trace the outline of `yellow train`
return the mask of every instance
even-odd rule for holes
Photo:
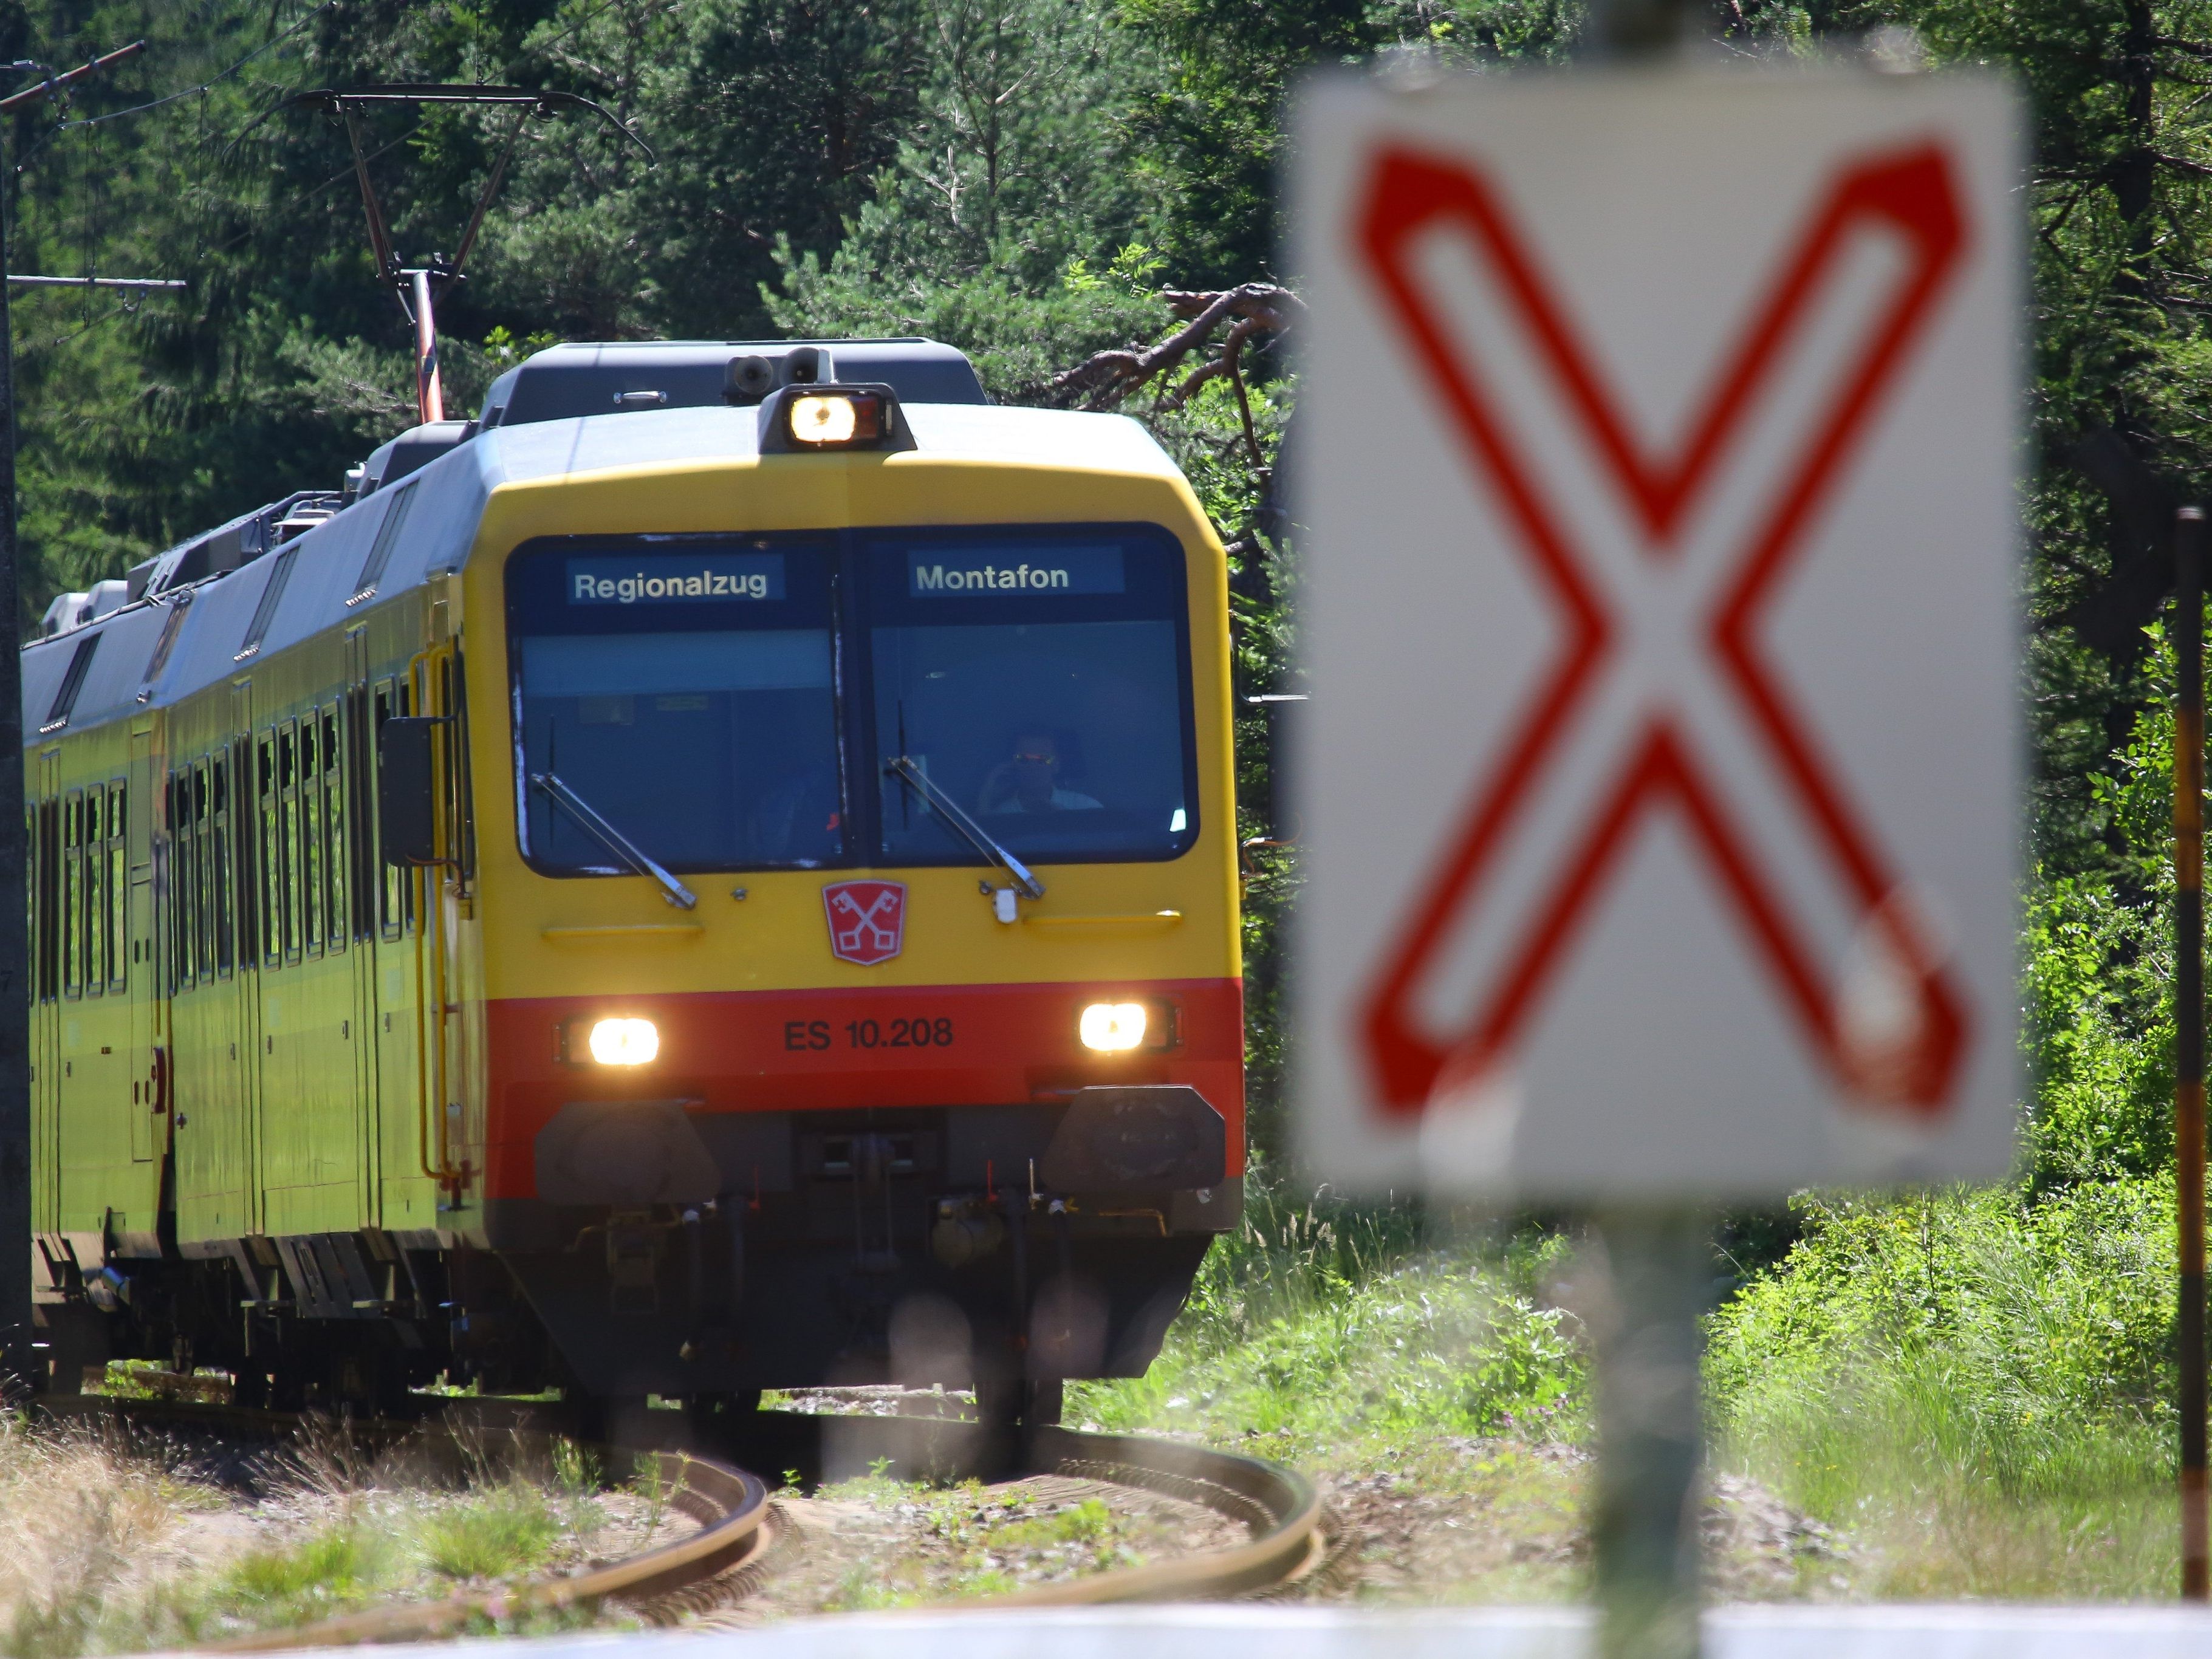
[[[231,1372],[240,1399],[391,1409],[429,1379],[739,1407],[763,1387],[890,1380],[974,1385],[995,1414],[1041,1416],[1060,1378],[1140,1373],[1210,1243],[1241,1212],[1243,1071],[1224,555],[1183,478],[1141,427],[1122,418],[991,406],[959,352],[908,340],[554,347],[498,380],[478,420],[421,427],[378,450],[337,491],[292,495],[58,603],[22,660],[33,873],[35,1296],[51,1388],[74,1391],[86,1365],[130,1354]]]

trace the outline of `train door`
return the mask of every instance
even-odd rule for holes
[[[33,1229],[43,1228],[44,1117],[40,1092],[44,1084],[40,1039],[42,1002],[40,974],[40,882],[43,870],[40,844],[39,778],[35,762],[27,763],[25,824],[26,935],[28,962],[26,992],[29,1016],[27,1038],[29,1050],[33,1220]]]
[[[264,909],[263,955],[255,1064],[259,1075],[259,1170],[270,1231],[313,1231],[312,1188],[318,1184],[313,1128],[302,1065],[307,1001],[300,838],[300,721],[290,719],[257,732],[256,775]]]
[[[373,799],[368,745],[372,742],[366,629],[357,627],[345,635],[344,695],[333,712],[339,723],[339,760],[331,807],[333,874],[343,872],[343,892],[331,921],[333,936],[342,932],[351,939],[350,1058],[354,1066],[357,1162],[362,1217],[367,1225],[383,1225],[384,1181],[380,1088],[380,1005],[374,902],[374,837],[369,830]]]
[[[148,720],[131,726],[128,769],[111,809],[119,821],[118,843],[125,869],[116,891],[124,942],[118,975],[131,1007],[131,1153],[134,1162],[153,1159],[167,1134],[172,1094],[173,1060],[166,1038],[167,988],[158,956],[155,923],[152,810],[160,773],[154,722]]]
[[[428,933],[427,974],[420,989],[431,1017],[424,1023],[430,1037],[428,1069],[438,1105],[434,1167],[453,1192],[453,1207],[459,1208],[473,1167],[482,1167],[484,1100],[475,1026],[462,1012],[474,1000],[473,964],[465,951],[463,924],[474,912],[468,885],[473,861],[467,773],[467,720],[458,639],[452,630],[446,600],[432,604],[432,647],[422,662],[421,695],[425,711],[441,716],[434,739],[438,863],[421,871],[425,901],[422,925]]]
[[[228,1051],[230,1084],[240,1106],[239,1180],[245,1194],[245,1231],[265,1231],[265,1207],[261,1180],[264,1099],[257,1057],[262,1048],[260,1012],[267,925],[260,813],[264,794],[261,750],[255,739],[250,681],[233,685],[231,719],[232,864],[235,938],[234,1048]]]
[[[377,1002],[376,1036],[380,1160],[383,1171],[381,1198],[384,1227],[397,1231],[428,1229],[438,1224],[435,1188],[427,1171],[432,1133],[417,1008],[422,996],[415,873],[384,863],[370,807],[364,843],[371,877]],[[386,719],[411,713],[407,680],[395,678],[380,679],[368,690],[366,801],[375,799],[376,731]]]
[[[204,1013],[198,1031],[205,1046],[201,1074],[210,1081],[210,1103],[220,1112],[223,1129],[221,1150],[226,1235],[234,1221],[242,1232],[250,1203],[251,1096],[240,1064],[243,1003],[252,985],[238,947],[237,839],[251,821],[243,807],[232,744],[225,741],[212,748],[204,763],[206,805],[197,853],[204,934]]]
[[[33,1010],[34,1158],[40,1175],[36,1193],[37,1223],[42,1231],[60,1231],[61,1014],[59,976],[62,915],[59,773],[59,750],[49,749],[36,757],[38,804],[34,819],[37,875],[34,905],[37,919],[34,973],[38,997]]]

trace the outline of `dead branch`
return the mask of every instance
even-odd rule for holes
[[[1154,380],[1177,369],[1227,319],[1237,319],[1216,353],[1190,372],[1175,391],[1163,395],[1160,408],[1177,409],[1206,380],[1225,374],[1236,387],[1256,465],[1258,452],[1237,356],[1253,332],[1286,331],[1304,308],[1295,295],[1276,285],[1254,283],[1213,293],[1164,290],[1160,298],[1172,315],[1186,319],[1183,326],[1159,343],[1146,348],[1103,351],[1054,377],[1047,386],[1048,399],[1060,408],[1080,404],[1092,411],[1112,409]]]

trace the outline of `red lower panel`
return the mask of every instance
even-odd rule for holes
[[[1234,979],[1113,983],[822,990],[497,1000],[487,1007],[490,1096],[486,1197],[534,1196],[533,1138],[563,1103],[624,1098],[696,1098],[709,1110],[746,1111],[1024,1103],[1071,1087],[1111,1083],[1182,1083],[1197,1088],[1228,1120],[1232,1173],[1243,1173],[1243,1099],[1242,985]],[[1105,1057],[1084,1048],[1077,1036],[1079,1012],[1089,1002],[1162,998],[1176,1005],[1178,1042],[1172,1049]],[[654,1063],[632,1070],[570,1064],[562,1059],[563,1028],[612,1016],[651,1018],[659,1030],[659,1053]]]

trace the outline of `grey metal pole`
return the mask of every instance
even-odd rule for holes
[[[1712,1273],[1710,1218],[1692,1206],[1612,1209],[1595,1217],[1607,1263],[1607,1295],[1593,1326],[1598,1442],[1592,1520],[1594,1581],[1599,1607],[1598,1652],[1607,1659],[1696,1659],[1700,1651],[1702,1469],[1705,1452],[1701,1384],[1702,1328]],[[1661,60],[1692,43],[1708,0],[1590,0],[1583,45],[1587,59],[1612,63]]]
[[[1709,1220],[1695,1210],[1657,1207],[1605,1211],[1597,1219],[1607,1271],[1602,1299],[1590,1310],[1595,1364],[1597,1445],[1592,1523],[1595,1587],[1600,1610],[1599,1652],[1607,1659],[1694,1659],[1699,1651],[1701,1472],[1704,1448],[1700,1370],[1703,1317],[1711,1279]]]
[[[20,660],[21,637],[16,528],[11,328],[5,283],[0,283],[0,1386],[11,1394],[46,1386],[33,1346],[31,1275],[32,1231],[32,1127],[29,1040],[30,954],[27,919],[28,881]],[[7,179],[0,174],[0,270],[5,267]]]
[[[15,432],[12,380],[12,333],[4,282],[0,282],[0,1389],[12,1395],[46,1385],[34,1346],[30,1264],[33,1246],[31,1074],[29,1053],[31,963],[27,923],[28,878],[20,651],[22,644],[15,498]],[[58,87],[86,78],[145,49],[142,40],[0,101],[0,114],[42,100]],[[6,269],[8,175],[0,172],[0,273]]]
[[[1702,1],[1685,0],[1591,0],[1587,15],[1586,53],[1605,60],[1660,56],[1680,47],[1691,39],[1694,14],[1703,9]]]
[[[2203,1603],[2212,1591],[2212,1539],[2207,1539],[2207,1358],[2205,1329],[2205,1026],[2203,975],[2203,812],[2205,717],[2203,627],[2207,526],[2204,508],[2191,504],[2179,508],[2175,528],[2176,595],[2172,635],[2177,661],[2174,743],[2175,993],[2176,1133],[2180,1535],[2183,1599]]]

